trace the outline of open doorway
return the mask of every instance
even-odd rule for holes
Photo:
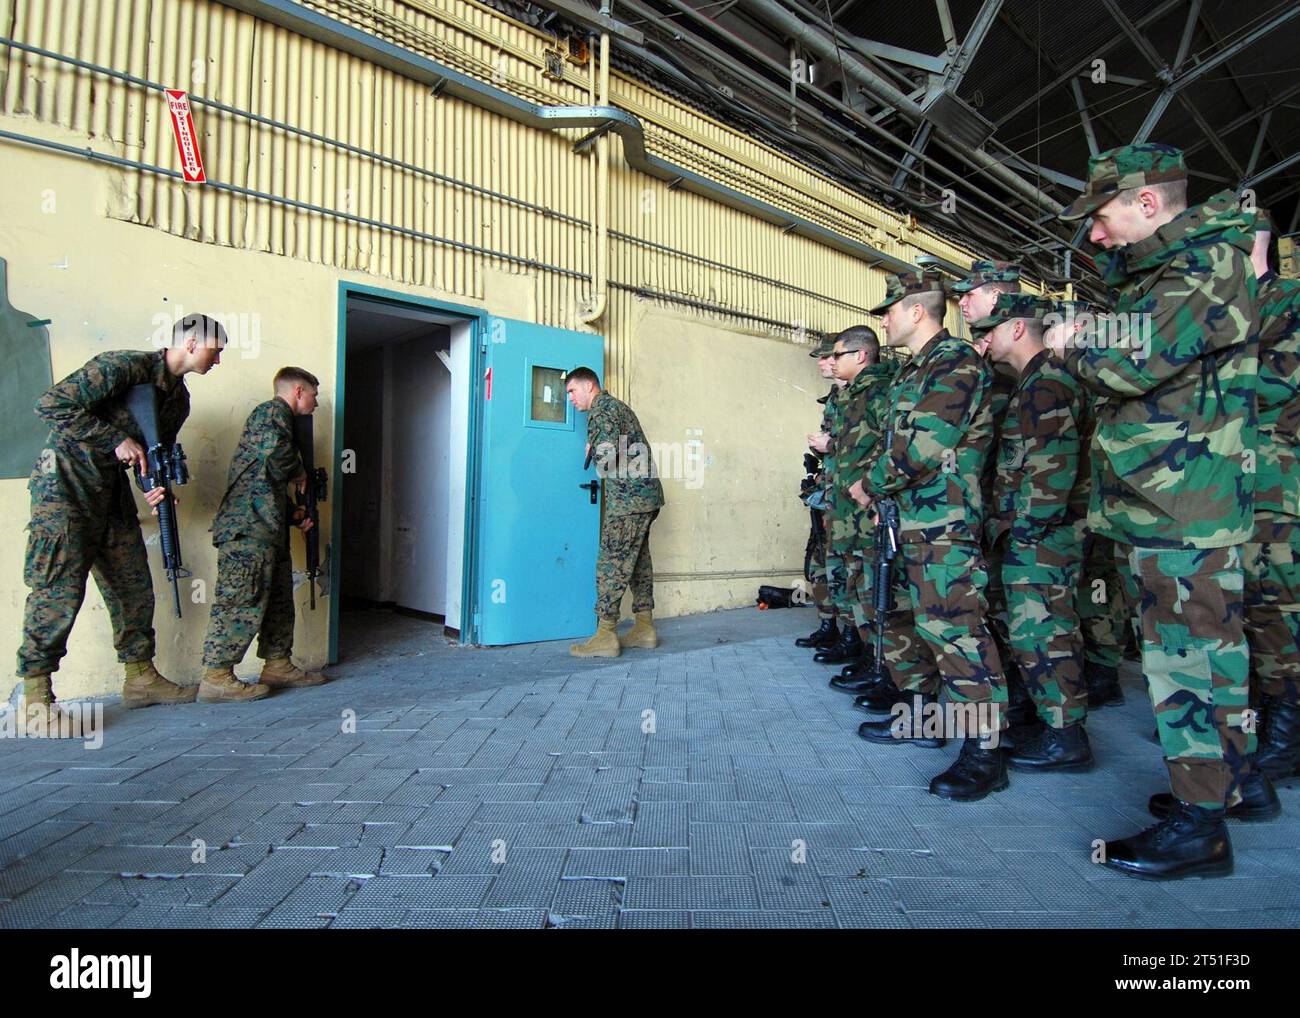
[[[333,659],[347,658],[350,647],[364,649],[368,636],[397,614],[428,623],[430,639],[461,636],[467,462],[469,382],[473,321],[420,304],[350,292],[346,294],[340,386],[346,401],[342,411],[343,464],[338,475],[336,510],[341,514],[336,562],[337,644]]]

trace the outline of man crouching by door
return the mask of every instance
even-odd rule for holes
[[[213,523],[213,543],[218,549],[218,577],[203,654],[204,675],[197,695],[200,702],[261,700],[274,689],[319,685],[326,680],[320,673],[304,673],[291,663],[295,616],[289,536],[291,523],[306,532],[313,523],[288,504],[286,486],[292,481],[301,492],[307,480],[294,437],[293,418],[316,410],[319,382],[315,376],[300,368],[284,367],[274,376],[274,398],[257,405],[248,417],[230,469],[227,489]],[[243,658],[255,634],[259,639],[257,653],[265,662],[257,683],[244,683],[232,671]]]
[[[566,391],[576,410],[588,413],[587,450],[601,478],[604,496],[596,572],[596,633],[585,643],[570,646],[573,657],[618,657],[622,648],[656,648],[657,636],[653,623],[653,574],[648,531],[664,502],[663,488],[652,463],[650,446],[632,408],[601,389],[596,373],[587,367],[577,367],[567,374]],[[616,632],[623,592],[630,584],[635,625],[621,637]]]

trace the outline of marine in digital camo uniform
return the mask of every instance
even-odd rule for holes
[[[1008,735],[1014,737],[1021,726],[1035,724],[1037,716],[1034,704],[1018,672],[1017,655],[1012,651],[1008,634],[1007,605],[1001,575],[1001,562],[1004,540],[991,543],[985,534],[984,551],[989,575],[987,623],[998,647],[1005,671],[1008,689]],[[959,307],[967,325],[989,315],[1001,295],[1021,292],[1019,266],[1014,263],[990,260],[974,260],[968,276],[950,285],[951,292],[960,295]],[[987,336],[974,333],[972,341],[976,349],[989,363],[994,373],[991,393],[994,439],[990,444],[981,476],[981,491],[986,509],[992,505],[993,487],[997,472],[999,437],[1011,396],[1017,385],[1016,374],[1012,369],[987,357]]]
[[[306,479],[301,457],[293,438],[294,414],[314,412],[319,382],[302,368],[282,368],[274,380],[275,397],[256,406],[248,416],[229,470],[227,487],[212,524],[213,542],[218,551],[218,574],[203,651],[204,674],[197,697],[202,702],[236,702],[263,699],[274,689],[320,685],[325,676],[296,669],[291,660],[295,617],[290,546],[290,524],[295,512],[287,497],[288,484]],[[265,661],[257,683],[244,683],[232,671],[243,659],[255,635],[258,639],[257,655]],[[297,520],[298,526],[310,526],[310,520]]]
[[[989,315],[970,324],[987,339],[987,356],[1018,373],[998,440],[998,460],[992,500],[985,522],[988,545],[1003,548],[1000,564],[1008,611],[1008,638],[1021,676],[1037,710],[1038,724],[1016,739],[1007,764],[1020,770],[1087,769],[1093,760],[1085,729],[1087,694],[1082,672],[1082,641],[1075,609],[1089,492],[1088,476],[1080,473],[1080,444],[1085,402],[1080,384],[1042,343],[1045,321],[1054,310],[1052,302],[1027,294],[1003,294]]]
[[[50,678],[66,653],[68,637],[84,599],[87,575],[93,574],[109,613],[118,659],[124,666],[123,703],[130,708],[192,702],[197,690],[167,681],[152,664],[155,649],[153,584],[132,489],[131,468],[144,464],[144,436],[126,404],[127,393],[136,384],[153,383],[157,389],[160,439],[172,444],[189,414],[190,399],[183,375],[192,372],[204,374],[218,362],[227,337],[218,322],[203,315],[190,315],[175,324],[169,348],[153,351],[113,351],[98,355],[50,389],[37,401],[35,413],[51,427],[46,445],[30,477],[31,513],[23,579],[28,588],[17,672],[22,681],[16,715],[21,726],[32,721],[30,734],[53,734],[59,727]],[[150,506],[161,500],[162,489],[155,489]]]
[[[1006,686],[998,652],[985,621],[987,574],[980,542],[983,512],[979,481],[992,436],[991,368],[969,343],[950,335],[942,325],[946,296],[941,275],[931,270],[888,277],[886,298],[877,308],[890,346],[907,346],[913,355],[901,368],[890,394],[891,410],[887,428],[893,435],[867,476],[866,491],[873,503],[890,497],[898,502],[902,565],[907,587],[885,624],[886,655],[893,680],[909,699],[915,693],[932,702],[942,685],[952,703],[970,705],[978,723],[970,723],[958,761],[929,783],[932,795],[972,801],[1007,786],[1005,761],[997,745],[998,730],[1005,727]],[[939,745],[943,739],[898,737],[889,720],[860,726],[860,736],[879,743]]]
[[[1087,343],[1065,352],[1066,366],[1101,397],[1092,459],[1093,491],[1088,523],[1094,532],[1114,540],[1118,565],[1139,618],[1143,667],[1175,798],[1172,812],[1154,828],[1105,845],[1104,864],[1129,874],[1158,879],[1230,873],[1233,861],[1223,808],[1234,803],[1254,737],[1242,729],[1248,694],[1249,654],[1244,633],[1242,547],[1254,531],[1257,353],[1257,284],[1249,261],[1253,224],[1230,191],[1217,194],[1201,205],[1186,208],[1186,174],[1181,151],[1144,143],[1111,150],[1090,158],[1087,191],[1061,216],[1068,221],[1092,216],[1091,240],[1104,250],[1095,257],[1103,282],[1115,289],[1114,319],[1096,322]]]
[[[880,450],[894,366],[880,361],[880,344],[875,332],[866,326],[854,326],[836,335],[833,349],[835,377],[846,382],[840,402],[841,406],[835,439],[835,455],[828,486],[831,493],[831,530],[829,562],[834,564],[832,571],[845,577],[838,593],[837,607],[846,629],[851,629],[858,639],[841,645],[844,657],[816,657],[829,663],[852,661],[859,665],[868,639],[867,626],[874,623],[873,593],[874,525],[871,515],[848,492],[860,483]],[[859,670],[851,665],[841,677],[852,685],[857,683]]]
[[[596,603],[597,631],[587,643],[571,645],[573,656],[618,656],[624,647],[654,648],[658,643],[653,621],[653,568],[649,546],[649,530],[664,502],[663,488],[652,463],[650,445],[631,407],[601,389],[591,369],[576,368],[567,375],[566,388],[577,409],[588,412],[587,439],[604,493],[596,575]],[[621,599],[630,586],[635,624],[622,637],[617,634]]]

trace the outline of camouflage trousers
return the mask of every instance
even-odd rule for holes
[[[1243,545],[1245,626],[1250,652],[1252,701],[1257,702],[1266,695],[1290,702],[1300,702],[1300,523],[1258,525],[1256,536],[1267,539]]]
[[[1083,721],[1087,715],[1087,690],[1082,671],[1083,640],[1075,609],[1080,563],[1079,537],[1073,526],[1055,528],[1034,545],[1010,540],[1003,557],[1001,578],[1005,587],[1009,624],[1008,637],[1018,672],[1044,723],[1057,729]]]
[[[44,501],[33,505],[24,566],[24,582],[30,590],[26,600],[22,641],[18,654],[18,676],[54,673],[66,653],[68,638],[76,616],[84,601],[87,577],[93,575],[109,613],[119,662],[151,661],[155,650],[153,585],[139,522],[113,517],[94,519],[71,515],[64,504]]]
[[[942,686],[953,702],[998,703],[1001,729],[1006,727],[1007,688],[998,651],[986,623],[988,574],[979,546],[958,542],[946,544],[903,543],[894,565],[902,570],[901,582],[896,585],[896,609],[885,618],[885,654],[895,684],[902,690],[937,693]]]
[[[290,551],[287,540],[278,546],[238,537],[219,546],[217,580],[203,652],[204,668],[234,667],[243,659],[254,637],[258,637],[257,656],[267,660],[291,657],[295,618]]]
[[[874,609],[872,601],[872,564],[874,560],[874,527],[869,513],[855,504],[853,509],[848,511],[841,510],[829,516],[829,548],[827,559],[830,592],[838,617],[847,622],[851,617],[855,625],[861,628],[874,622]]]
[[[822,539],[813,543],[813,551],[808,571],[808,579],[811,585],[812,598],[818,610],[819,619],[833,619],[837,617],[837,611],[831,595],[828,572],[829,528],[829,513],[824,510],[817,510],[822,522]]]
[[[982,546],[988,575],[986,623],[1002,660],[1008,683],[1022,683],[1016,669],[1017,657],[1012,648],[1009,629],[1007,596],[1002,576],[1002,564],[1009,537],[1006,533],[1000,538],[990,543],[986,541]]]
[[[1115,558],[1114,543],[1108,538],[1090,535],[1084,538],[1083,563],[1074,606],[1082,631],[1084,660],[1095,664],[1115,668],[1121,664],[1130,618]]]
[[[603,517],[596,568],[596,611],[599,618],[618,620],[624,591],[631,587],[633,612],[652,610],[654,606],[653,593],[653,569],[649,544],[650,526],[659,512],[649,512]]]
[[[1249,654],[1244,629],[1241,548],[1170,550],[1139,548],[1116,544],[1116,560],[1130,603],[1136,605],[1143,667],[1174,795],[1182,801],[1216,810],[1240,800],[1238,789],[1247,757],[1255,750],[1255,735],[1243,730],[1243,713],[1248,707]]]

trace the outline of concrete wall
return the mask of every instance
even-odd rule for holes
[[[467,303],[463,296],[408,286],[294,259],[202,244],[105,217],[115,176],[89,163],[23,148],[4,148],[4,186],[0,190],[0,255],[8,260],[10,297],[15,305],[50,320],[53,376],[60,380],[99,352],[117,349],[153,349],[153,332],[182,313],[199,310],[244,323],[217,367],[204,377],[188,376],[193,412],[182,433],[193,480],[180,493],[180,517],[185,563],[212,592],[217,558],[207,530],[225,487],[228,467],[248,412],[271,394],[272,375],[284,364],[300,364],[321,378],[321,395],[315,423],[317,454],[333,449],[339,281],[349,279],[425,298]],[[106,611],[92,580],[55,685],[58,696],[72,698],[117,692],[121,682]],[[30,503],[26,480],[2,480],[0,490],[0,668],[11,669],[21,636],[22,611],[27,591],[21,580]],[[184,616],[178,623],[164,599],[156,526],[145,525],[157,594],[158,665],[166,676],[182,682],[198,682],[208,605],[191,601],[197,588],[183,588]],[[309,666],[322,666],[326,656],[328,610],[308,611],[306,587],[298,586],[295,657]],[[528,310],[508,273],[488,277],[494,312],[521,318]],[[56,128],[0,116],[0,126],[73,144],[77,136]],[[335,502],[322,505],[322,531],[329,535]],[[295,570],[303,569],[302,540],[293,540]],[[253,651],[240,674],[255,670]],[[5,407],[0,413],[28,413],[28,408]],[[0,695],[9,693],[12,684],[0,679]]]

